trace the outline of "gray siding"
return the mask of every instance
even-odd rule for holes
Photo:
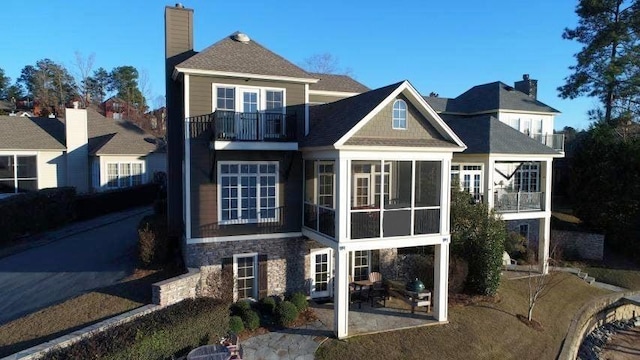
[[[445,140],[425,117],[413,106],[405,96],[401,94],[397,97],[404,100],[407,104],[407,130],[396,130],[392,128],[392,116],[393,100],[369,121],[369,122],[354,135],[352,139],[358,138],[373,139],[422,139],[420,140],[430,139]]]
[[[346,96],[340,96],[318,95],[310,94],[309,97],[309,102],[312,104],[321,104],[333,102],[346,98]]]
[[[191,187],[189,196],[191,200],[191,226],[193,238],[218,236],[256,234],[265,232],[254,224],[242,225],[229,225],[217,227],[218,220],[217,189],[217,161],[279,161],[279,177],[278,186],[279,202],[278,206],[284,206],[284,225],[278,232],[285,232],[300,231],[301,227],[302,195],[302,161],[300,152],[291,152],[271,151],[267,152],[245,151],[220,151],[210,152],[207,142],[193,142],[191,146]]]
[[[167,7],[165,14],[165,43],[166,59],[183,53],[193,49],[193,9],[181,9],[173,7]]]

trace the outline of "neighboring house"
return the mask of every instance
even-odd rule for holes
[[[500,214],[507,223],[508,230],[519,233],[526,239],[528,247],[536,253],[542,271],[546,272],[546,264],[549,248],[551,208],[552,172],[553,160],[564,156],[564,139],[562,134],[553,134],[554,118],[558,111],[537,100],[537,81],[524,74],[522,81],[516,82],[514,87],[498,82],[475,86],[454,99],[434,97],[425,97],[426,101],[434,108],[468,147],[463,153],[454,155],[451,171],[452,183],[458,183],[462,189],[472,194],[477,201],[485,202]]]
[[[115,96],[113,96],[105,100],[101,105],[102,109],[105,117],[110,119],[121,120],[125,119],[129,120],[129,112],[132,111],[129,105],[123,100]]]
[[[177,7],[166,7],[165,18],[168,130],[169,219],[171,235],[183,237],[185,264],[213,274],[228,266],[234,272],[234,299],[254,299],[301,290],[313,298],[333,296],[336,318],[334,331],[339,338],[347,337],[349,301],[348,278],[365,279],[371,271],[378,271],[388,278],[395,276],[394,268],[398,247],[433,246],[435,255],[434,284],[435,320],[447,322],[447,292],[450,233],[449,226],[450,167],[453,155],[466,147],[409,82],[405,81],[372,90],[345,76],[308,73],[241,33],[234,33],[198,53],[193,50],[193,10]]]
[[[94,110],[76,109],[66,109],[65,119],[9,116],[0,116],[0,193],[15,193],[53,187],[74,186],[80,193],[127,187],[152,181],[154,172],[166,172],[165,152],[158,150],[154,139],[132,124],[106,119]]]

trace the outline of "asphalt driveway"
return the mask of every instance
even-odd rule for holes
[[[49,240],[47,244],[22,251],[0,259],[0,324],[4,323],[96,288],[114,284],[132,273],[136,264],[137,225],[143,216],[150,213],[148,207],[111,215],[68,226],[55,232],[59,240]]]

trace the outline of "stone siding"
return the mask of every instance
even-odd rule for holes
[[[301,291],[308,294],[309,290],[310,276],[309,268],[310,264],[309,253],[311,249],[324,247],[311,239],[300,238],[269,239],[230,241],[218,243],[186,244],[186,259],[189,267],[200,267],[204,273],[208,274],[221,266],[223,258],[231,257],[235,254],[256,253],[267,256],[267,268],[268,284],[267,291],[269,296],[280,296],[286,293]],[[210,286],[205,279],[200,282],[203,291],[207,292]],[[208,275],[203,275],[204,279]]]
[[[569,231],[551,230],[551,248],[557,245],[562,251],[564,257],[569,259],[576,258],[588,260],[603,260],[604,242],[604,235],[591,233],[575,232]]]
[[[188,273],[172,278],[152,284],[152,300],[153,304],[164,306],[170,305],[181,301],[188,298],[196,298],[196,287],[200,281],[201,275],[199,269],[189,269]]]

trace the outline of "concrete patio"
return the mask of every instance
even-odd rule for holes
[[[410,307],[400,300],[392,297],[386,301],[386,306],[383,306],[381,301],[374,303],[373,307],[369,301],[363,301],[360,309],[358,303],[354,303],[350,304],[348,316],[348,331],[349,337],[354,336],[393,331],[424,326],[443,324],[448,322],[439,322],[434,318],[432,313],[426,313],[424,306],[416,309],[415,314],[411,314]],[[318,303],[311,300],[310,305],[313,309],[321,322],[331,331],[334,327],[334,306],[332,302],[326,302]]]

